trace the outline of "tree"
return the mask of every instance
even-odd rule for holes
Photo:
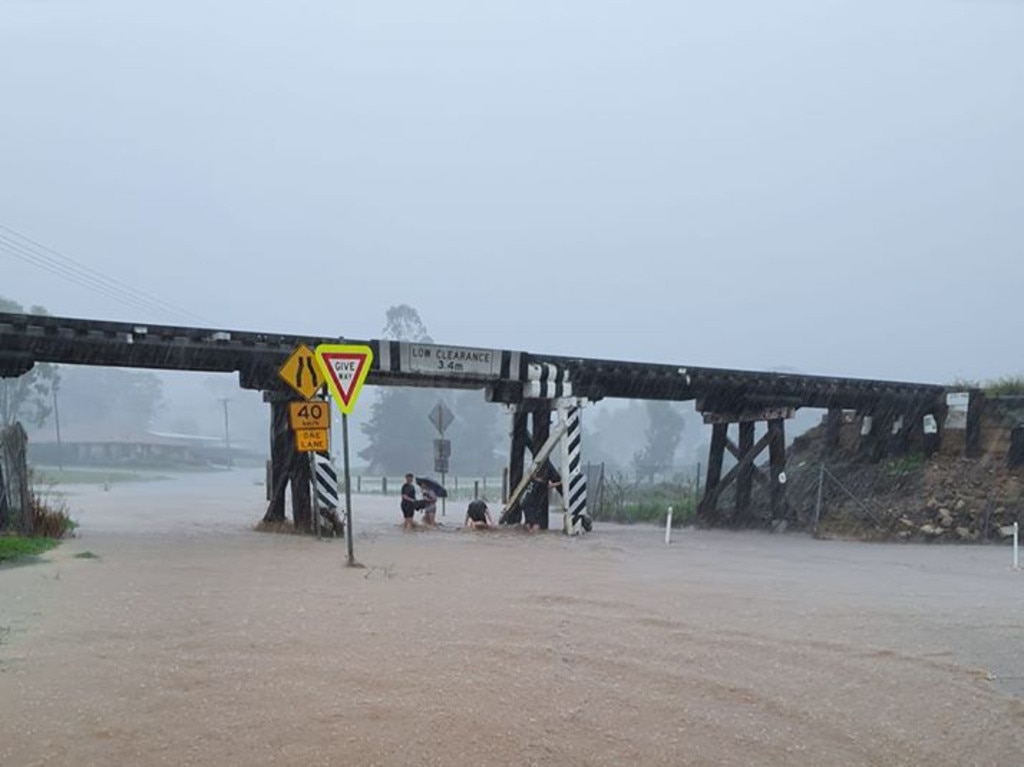
[[[150,428],[163,403],[163,382],[157,374],[147,371],[134,371],[115,368],[70,366],[66,368],[61,393],[61,424],[72,433],[85,434],[93,432],[103,438],[110,438],[116,435],[137,436]]]
[[[432,459],[432,428],[426,417],[436,400],[437,393],[433,390],[389,388],[379,389],[372,405],[370,419],[361,426],[369,442],[368,446],[359,452],[359,456],[368,462],[371,470],[389,473],[423,470]],[[391,306],[387,311],[383,338],[392,340],[431,343],[431,339],[416,309],[406,304]]]
[[[0,427],[5,427],[17,421],[24,421],[30,425],[41,428],[52,412],[54,394],[60,383],[60,372],[56,365],[45,363],[37,363],[28,372],[17,378],[0,378]],[[24,313],[23,307],[15,301],[0,297],[0,312]],[[31,306],[29,314],[44,315],[48,312],[41,306]]]
[[[470,390],[457,393],[451,406],[456,417],[446,435],[452,442],[452,453],[451,464],[453,473],[486,476],[499,471],[504,461],[502,451],[502,439],[508,427],[500,406],[487,402],[481,390]]]
[[[685,419],[670,402],[656,401],[646,401],[645,405],[648,418],[648,426],[645,446],[634,454],[633,462],[638,481],[642,479],[653,481],[655,475],[671,468],[676,450],[682,437]]]
[[[439,436],[429,421],[428,415],[438,401],[442,401],[452,410],[456,417],[445,437],[452,440],[451,471],[470,475],[485,475],[498,470],[502,462],[500,450],[504,428],[500,408],[486,401],[481,390],[471,390],[454,393],[448,390],[387,387],[378,391],[369,420],[361,426],[370,444],[358,454],[370,464],[371,470],[392,473],[411,471],[429,472],[433,466],[433,440]],[[416,309],[403,303],[387,309],[383,338],[412,342],[433,343]]]

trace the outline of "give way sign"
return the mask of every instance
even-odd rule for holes
[[[366,345],[322,344],[316,347],[315,356],[317,363],[340,410],[346,414],[350,414],[354,408],[358,395],[371,367],[373,355],[371,349]]]

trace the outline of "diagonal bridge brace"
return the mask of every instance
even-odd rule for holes
[[[528,471],[524,472],[523,476],[510,495],[500,517],[503,522],[511,509],[516,505],[532,478],[537,472],[548,460],[555,447],[565,434],[568,427],[568,423],[563,421],[556,425],[546,440],[535,455],[529,467]]]

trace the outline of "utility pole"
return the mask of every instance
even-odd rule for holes
[[[59,416],[58,401],[59,377],[55,379],[51,388],[53,403],[56,433],[57,447],[57,457],[59,470],[63,471],[62,444]]]
[[[230,441],[229,418],[228,403],[230,398],[224,397],[219,398],[223,406],[224,416],[224,423],[225,457],[228,466],[232,466],[232,461],[230,453],[231,448]]]

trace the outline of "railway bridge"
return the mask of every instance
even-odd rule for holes
[[[844,412],[860,416],[867,454],[875,459],[941,438],[946,388],[933,384],[789,374],[538,354],[528,352],[385,340],[321,337],[7,313],[0,313],[0,378],[24,375],[36,362],[230,373],[238,373],[240,387],[261,391],[272,409],[271,453],[273,468],[269,517],[284,516],[284,488],[290,481],[296,516],[309,514],[309,464],[299,458],[288,435],[287,404],[296,397],[280,379],[278,370],[298,344],[314,347],[326,343],[366,344],[375,353],[367,384],[383,386],[409,386],[482,390],[487,399],[510,407],[509,487],[520,489],[536,466],[548,461],[554,439],[562,436],[569,477],[563,479],[568,531],[577,533],[586,520],[585,487],[581,484],[579,406],[607,398],[694,401],[712,432],[703,497],[698,508],[699,518],[708,525],[744,525],[756,522],[751,497],[755,482],[767,490],[767,510],[773,519],[785,516],[785,421],[801,407],[827,410],[826,444],[836,446]],[[735,508],[720,509],[719,498],[729,485],[735,485]],[[735,464],[723,474],[726,452],[735,457]],[[768,426],[762,437],[755,441],[755,427],[760,422]],[[757,458],[767,451],[767,472],[757,465]],[[514,494],[505,514],[516,514]],[[968,438],[970,442],[971,414],[968,410]],[[552,430],[552,413],[560,414]]]

